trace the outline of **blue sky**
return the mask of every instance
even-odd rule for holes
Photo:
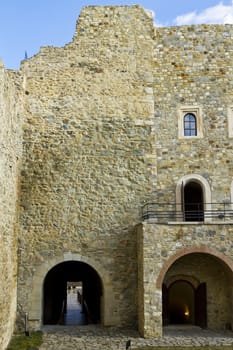
[[[204,23],[229,23],[233,24],[233,0],[162,0],[127,0],[111,0],[107,1],[103,0],[34,0],[2,0],[0,10],[0,56],[3,61],[6,68],[18,69],[21,60],[24,59],[25,51],[27,51],[28,57],[32,56],[39,51],[40,46],[52,45],[55,46],[62,46],[71,41],[74,33],[76,22],[82,7],[92,5],[127,5],[138,4],[153,11],[155,25],[160,26],[180,25]]]

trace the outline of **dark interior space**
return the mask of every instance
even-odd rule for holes
[[[207,302],[206,287],[206,283],[199,284],[196,288],[190,283],[184,280],[177,280],[168,287],[163,283],[163,299],[162,297],[163,304],[163,325],[165,326],[171,324],[190,324],[199,326],[203,328],[207,328]]]
[[[169,287],[169,320],[170,324],[194,324],[194,290],[193,286],[189,283],[185,281],[178,281],[174,283]]]
[[[185,221],[204,221],[204,212],[203,197],[203,193],[201,185],[196,182],[189,182],[185,185],[184,190],[184,205],[185,217]]]
[[[86,323],[100,323],[100,302],[102,291],[101,281],[96,271],[86,263],[74,261],[68,261],[57,265],[48,272],[44,281],[43,300],[43,324],[64,324],[64,316],[67,306],[67,284],[72,282],[76,283],[78,282],[82,284],[82,311],[85,315]]]

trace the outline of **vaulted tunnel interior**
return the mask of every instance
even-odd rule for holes
[[[174,283],[169,287],[169,295],[168,293],[169,301],[169,316],[171,324],[194,324],[194,302],[195,292],[193,287],[190,283],[181,280]]]
[[[186,324],[197,325],[206,328],[206,283],[199,284],[196,288],[191,282],[180,279],[177,280],[167,287],[164,283],[163,288],[163,325],[173,324],[177,324],[188,325]]]
[[[43,296],[43,324],[77,324],[100,323],[100,308],[102,289],[101,281],[96,271],[89,265],[85,263],[76,261],[68,261],[59,264],[52,268],[47,274],[44,281]],[[73,304],[78,303],[73,309],[74,314],[70,323],[67,322],[67,313],[70,308],[70,297],[73,297]]]

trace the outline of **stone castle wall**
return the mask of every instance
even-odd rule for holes
[[[162,292],[161,285],[172,276],[181,275],[194,276],[201,282],[206,282],[207,286],[207,320],[209,329],[224,329],[226,323],[232,323],[232,304],[233,288],[232,271],[229,270],[233,268],[232,239],[232,225],[206,225],[198,224],[194,225],[176,224],[174,223],[170,225],[147,223],[143,223],[143,225],[138,227],[139,251],[139,291],[144,287],[144,294],[140,296],[141,311],[139,323],[139,328],[146,337],[151,336],[161,336],[162,328]],[[151,305],[153,305],[153,309],[151,312]]]
[[[232,25],[220,26],[201,25],[193,26],[163,28],[157,30],[155,43],[154,58],[154,91],[156,91],[155,104],[155,117],[157,137],[157,151],[158,159],[156,196],[160,202],[175,202],[175,189],[178,181],[183,175],[196,174],[203,176],[208,182],[211,189],[211,202],[232,201],[231,196],[232,170],[233,172],[232,157],[233,138],[228,138],[228,109],[233,103],[232,87],[233,75],[232,61],[233,49],[232,39],[233,31]],[[200,108],[202,134],[201,138],[178,138],[178,122],[180,110],[185,107],[189,109],[196,107]]]
[[[230,200],[231,168],[231,145],[232,139],[228,138],[227,110],[231,102],[230,79],[232,72],[230,67],[232,26],[195,26],[180,28],[162,28],[155,31],[149,15],[138,7],[90,7],[83,10],[79,20],[73,41],[64,48],[42,48],[39,54],[22,65],[21,70],[26,77],[25,92],[27,114],[24,126],[24,147],[22,176],[21,223],[22,250],[19,267],[19,299],[24,311],[31,308],[26,290],[30,292],[34,270],[50,258],[69,252],[92,259],[110,273],[115,307],[112,313],[112,323],[117,324],[133,324],[137,318],[137,310],[135,290],[137,290],[136,237],[133,227],[140,220],[139,207],[146,199],[156,199],[160,201],[175,201],[176,183],[182,176],[194,173],[209,181],[213,201]],[[179,111],[185,106],[196,106],[201,113],[203,137],[196,140],[178,138]],[[144,290],[139,278],[139,294]],[[138,307],[142,309],[140,315],[144,313],[142,301]],[[144,251],[141,258],[147,260]],[[162,261],[153,260],[160,266]],[[219,167],[220,163],[224,165],[223,170]],[[203,236],[199,243],[204,243]]]
[[[18,325],[23,327],[24,313],[28,312],[32,327],[40,327],[42,315],[42,298],[43,282],[47,272],[56,263],[77,257],[91,263],[111,288],[112,293],[107,325],[136,325],[139,318],[139,330],[146,336],[162,335],[161,284],[156,290],[155,285],[159,274],[167,260],[184,248],[208,246],[228,259],[233,260],[231,249],[232,230],[230,225],[217,225],[211,229],[206,225],[156,225],[152,223],[134,227],[141,222],[140,206],[147,201],[176,202],[177,184],[183,176],[194,174],[208,183],[211,201],[232,201],[232,138],[228,134],[233,120],[228,124],[229,110],[233,112],[232,93],[232,46],[233,26],[192,26],[154,29],[151,15],[139,6],[121,7],[85,7],[79,18],[73,41],[62,48],[43,47],[37,55],[23,62],[19,72],[8,72],[1,68],[1,106],[3,152],[1,156],[3,166],[2,209],[2,250],[7,252],[1,267],[7,282],[1,294],[4,303],[5,295],[11,295],[12,304],[4,305],[0,320],[0,326],[6,327],[5,344],[13,327],[15,299],[16,247],[16,231],[19,235],[18,256]],[[219,283],[226,284],[231,278],[215,259],[202,256],[199,266],[195,257],[177,262],[172,273],[185,274],[191,265],[194,274],[212,284],[213,269],[199,273],[200,266],[211,263],[225,274]],[[179,121],[183,112],[192,109],[198,112],[199,136],[195,138],[182,138]],[[228,317],[226,305],[233,293],[232,285],[228,295],[221,294],[223,311],[218,317],[218,327],[222,327]],[[209,308],[209,317],[213,319],[217,304]],[[21,174],[17,174],[17,158],[21,160]],[[19,200],[19,229],[17,225],[17,200]],[[20,193],[17,193],[17,179],[20,179]],[[34,290],[40,290],[40,296],[32,295]],[[9,323],[2,323],[8,312]],[[210,294],[210,301],[216,299],[216,294]],[[20,152],[21,139],[23,148],[22,158]],[[23,122],[23,135],[19,130]]]
[[[35,269],[48,260],[68,252],[81,255],[93,261],[95,266],[100,265],[110,276],[113,291],[114,309],[110,318],[112,324],[135,324],[137,319],[137,266],[136,237],[133,232],[133,227],[140,219],[140,206],[147,199],[152,187],[151,173],[153,136],[151,130],[153,119],[152,68],[152,37],[154,30],[151,19],[146,12],[136,7],[92,7],[84,9],[79,19],[73,42],[61,49],[53,48],[42,48],[39,54],[22,65],[21,72],[25,77],[25,100],[24,139],[20,211],[20,253],[18,291],[18,302],[22,307],[21,314],[31,311],[29,301]]]
[[[0,143],[1,147],[0,162],[0,232],[0,274],[1,278],[0,291],[0,349],[4,349],[8,343],[14,327],[16,307],[16,285],[17,263],[17,206],[19,194],[18,180],[19,176],[18,172],[19,164],[21,157],[21,120],[22,114],[21,110],[20,85],[20,79],[12,72],[6,72],[1,62],[0,65],[0,119],[1,123],[0,134]]]
[[[229,117],[229,111],[232,107],[233,99],[232,88],[233,74],[232,63],[233,47],[232,43],[233,29],[231,25],[223,26],[202,25],[194,26],[163,28],[157,29],[156,33],[154,53],[154,64],[155,120],[157,163],[157,185],[154,195],[154,200],[158,203],[171,203],[159,208],[163,210],[176,210],[175,206],[171,204],[181,200],[179,182],[187,176],[191,179],[200,179],[204,190],[204,201],[232,203],[232,155],[233,139],[229,135],[230,128]],[[140,298],[141,310],[139,327],[146,336],[154,336],[162,331],[162,294],[161,285],[154,291],[159,272],[169,258],[186,247],[205,247],[221,252],[232,260],[232,232],[231,225],[208,226],[198,225],[162,225],[150,223],[139,236],[139,272],[139,291],[144,286],[144,294]],[[195,276],[200,276],[200,270],[206,264],[205,278],[199,278],[207,281],[208,292],[208,326],[214,328],[224,328],[224,322],[232,322],[232,318],[229,312],[232,296],[232,277],[218,283],[215,273],[211,272],[210,261],[206,260],[203,266],[200,254],[201,259],[184,259],[184,264],[179,273]],[[197,111],[200,117],[198,121],[199,133],[198,137],[182,137],[183,123],[179,124],[180,116],[193,110]],[[229,285],[230,289],[226,291],[227,295],[221,294],[217,287],[214,291],[211,279],[215,279],[215,285]],[[170,273],[175,276],[178,270],[173,267]],[[220,293],[218,298],[210,294],[215,292]],[[211,209],[216,209],[213,204]]]

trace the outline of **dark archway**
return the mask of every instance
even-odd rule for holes
[[[82,285],[82,310],[86,317],[86,323],[100,323],[100,301],[102,293],[102,288],[101,281],[96,271],[89,265],[85,263],[76,261],[68,261],[59,264],[52,268],[47,274],[44,281],[43,296],[43,324],[64,324],[64,315],[66,311],[67,303],[67,288],[73,283],[75,285]]]
[[[183,281],[176,281],[169,287],[168,292],[168,300],[169,324],[194,324],[194,303],[195,297],[194,299],[195,292],[193,286],[189,282]]]
[[[163,283],[163,325],[176,324],[181,324],[185,325],[187,324],[196,325],[206,329],[207,323],[207,314],[206,309],[207,305],[206,292],[206,284],[204,283],[199,284],[196,288],[189,281],[181,280],[177,280],[168,287]]]
[[[193,181],[189,181],[184,187],[183,202],[184,200],[184,211],[185,221],[204,221],[204,212],[203,193],[202,186],[197,182]]]
[[[232,296],[233,290],[233,262],[229,257],[209,247],[204,246],[200,247],[184,248],[168,259],[158,277],[156,287],[162,290],[162,297],[163,325],[169,325],[168,300],[168,290],[170,285],[176,281],[184,280],[192,284],[195,289],[195,324],[205,328],[223,330],[232,326],[233,302]]]

